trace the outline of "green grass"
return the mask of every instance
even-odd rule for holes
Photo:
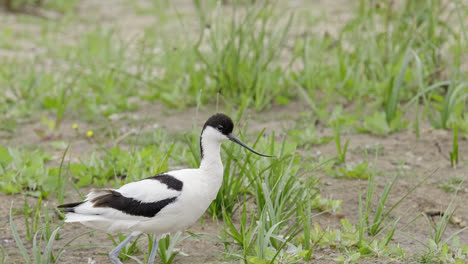
[[[458,192],[456,189],[451,200],[444,212],[441,212],[440,219],[437,223],[429,216],[425,214],[424,215],[428,223],[430,239],[426,243],[410,236],[412,238],[425,247],[424,251],[418,256],[418,261],[422,263],[432,263],[435,261],[439,261],[445,263],[463,263],[468,255],[468,249],[467,245],[461,245],[458,236],[468,229],[468,227],[461,228],[449,235],[445,234],[449,225],[450,221],[457,209],[455,202]],[[461,186],[462,182],[457,186]]]
[[[453,193],[459,190],[460,186],[460,185],[463,181],[463,179],[458,177],[453,177],[448,179],[447,179],[442,183],[439,186],[439,188],[443,189],[445,192],[449,193]]]
[[[279,57],[285,48],[285,41],[292,22],[292,16],[272,30],[271,25],[280,18],[274,15],[273,6],[266,2],[252,8],[248,8],[246,12],[238,11],[235,5],[230,11],[234,19],[227,24],[222,14],[223,8],[218,6],[212,22],[209,37],[202,34],[195,48],[207,75],[225,98],[233,98],[237,100],[249,100],[254,107],[259,110],[266,108],[274,100],[281,103],[289,101],[285,92],[288,86],[283,74],[284,69],[278,64]],[[209,45],[208,53],[202,50],[202,45]]]
[[[25,263],[31,264],[32,263],[37,264],[60,263],[60,259],[62,255],[69,246],[73,242],[84,234],[77,235],[68,241],[60,245],[60,247],[54,246],[56,240],[60,239],[59,231],[63,223],[54,226],[53,222],[49,214],[49,210],[47,206],[44,206],[41,211],[41,204],[39,203],[35,218],[35,229],[32,238],[28,237],[28,241],[32,240],[32,246],[30,251],[27,250],[14,222],[12,210],[14,208],[10,208],[9,219],[9,225],[10,229],[19,251]],[[27,204],[25,204],[25,208],[27,208]],[[28,224],[26,220],[26,225]]]
[[[459,158],[458,141],[458,129],[457,125],[454,125],[453,130],[453,139],[452,150],[449,154],[450,156],[450,160],[452,167],[456,168],[459,162]]]
[[[47,9],[65,13],[70,11],[75,6],[77,1],[75,0],[68,1],[52,0],[40,1],[42,0],[6,0],[2,2],[7,11],[14,12],[21,12],[25,11],[27,6],[34,8],[33,10]]]
[[[75,189],[82,196],[81,187],[118,186],[177,167],[196,167],[199,163],[199,127],[185,134],[161,129],[141,133],[135,128],[151,122],[158,123],[166,115],[185,110],[198,119],[198,112],[214,111],[227,112],[234,118],[242,139],[260,152],[276,156],[272,159],[259,158],[233,144],[224,144],[222,154],[225,167],[222,187],[206,214],[223,224],[216,240],[224,244],[225,259],[251,263],[291,263],[314,261],[317,246],[339,251],[336,263],[354,263],[363,258],[395,258],[406,261],[409,253],[393,243],[394,234],[401,231],[399,215],[394,216],[395,210],[415,188],[401,195],[395,204],[388,202],[397,180],[383,183],[382,193],[376,186],[389,172],[366,158],[355,162],[356,153],[348,148],[350,141],[342,138],[359,133],[369,133],[382,137],[411,128],[418,139],[424,138],[423,124],[436,129],[451,130],[453,141],[449,155],[452,167],[464,167],[463,142],[468,136],[466,56],[468,42],[464,18],[466,9],[458,0],[452,1],[457,8],[450,10],[440,1],[409,1],[396,5],[389,1],[360,0],[350,5],[349,19],[333,33],[317,33],[317,27],[330,22],[325,15],[311,18],[308,8],[296,13],[284,8],[282,1],[193,1],[193,13],[168,1],[152,2],[148,7],[141,3],[125,2],[125,12],[156,21],[146,24],[142,34],[131,38],[116,25],[103,25],[93,9],[86,16],[79,9],[81,1],[49,1],[11,0],[15,25],[6,25],[0,32],[0,49],[10,56],[0,56],[0,126],[0,191],[6,194],[22,194],[26,197],[22,212],[27,232],[19,235],[10,213],[10,227],[20,252],[27,263],[57,263],[69,244],[53,246],[61,228],[45,206],[45,201],[65,201],[68,189]],[[367,191],[360,196],[356,224],[341,218],[341,227],[333,230],[314,224],[315,214],[338,214],[342,202],[320,192],[322,184],[317,175],[326,183],[329,176],[351,180],[368,179]],[[455,207],[450,203],[441,221],[430,229],[431,241],[422,243],[425,249],[417,260],[421,262],[455,262],[468,256],[468,248],[456,241],[458,233],[445,240],[444,234]],[[173,247],[186,238],[179,234],[160,241],[159,255],[163,263],[171,263],[177,257]],[[12,146],[9,140],[24,135],[24,127],[33,127],[40,143],[29,146]],[[250,131],[245,124],[252,115],[261,125],[265,121],[281,121],[280,127],[260,132],[257,125]],[[148,254],[134,243],[120,256],[142,262],[137,258]],[[462,178],[449,178],[439,187],[451,194],[459,190]],[[282,117],[276,112],[282,104],[298,112],[299,118]],[[337,157],[315,155],[317,148],[327,148],[331,141]],[[130,113],[145,116],[144,120],[113,119],[118,115]],[[91,147],[75,159],[74,145],[84,143]],[[146,113],[146,106],[162,104],[163,111]],[[28,53],[30,45],[38,49],[34,56],[21,56]],[[42,12],[51,12],[58,17],[40,17]],[[81,124],[72,132],[64,125]],[[2,247],[2,263],[9,261]],[[294,123],[283,127],[283,120]],[[95,135],[85,136],[90,129]]]
[[[45,163],[50,160],[51,156],[50,155],[40,151],[29,152],[11,148],[7,149],[1,147],[2,157],[0,168],[2,176],[0,186],[3,193],[9,194],[22,192],[24,190],[26,194],[37,196],[35,197],[46,196],[56,188],[56,175],[55,170],[52,170],[45,166]]]
[[[138,108],[138,103],[132,103],[126,98],[133,97],[135,101],[162,102],[171,107],[182,108],[195,105],[198,99],[205,105],[218,97],[226,104],[246,104],[258,110],[270,108],[272,103],[289,104],[294,98],[304,98],[320,121],[326,122],[331,116],[326,107],[351,103],[356,106],[350,114],[361,121],[356,130],[384,135],[407,128],[409,121],[404,118],[409,106],[415,104],[419,110],[419,99],[423,99],[425,111],[421,114],[437,128],[448,128],[450,120],[458,120],[465,109],[466,87],[458,68],[452,68],[446,56],[441,55],[440,47],[456,41],[455,58],[462,50],[464,38],[440,17],[444,7],[434,2],[406,3],[398,9],[387,3],[378,8],[362,0],[348,24],[340,30],[337,38],[310,34],[293,42],[293,54],[285,56],[289,51],[286,43],[294,26],[304,21],[292,19],[292,15],[279,13],[275,4],[261,2],[249,5],[218,5],[196,2],[199,25],[209,28],[191,35],[185,27],[185,19],[181,14],[171,19],[179,21],[184,34],[173,39],[160,27],[149,27],[141,39],[124,40],[116,30],[99,28],[83,32],[78,40],[69,44],[61,44],[54,34],[62,33],[73,26],[73,17],[68,16],[73,11],[64,11],[67,15],[56,23],[37,21],[45,30],[41,40],[33,36],[28,36],[48,51],[32,60],[14,59],[0,69],[0,89],[10,95],[3,99],[0,118],[16,123],[18,117],[38,119],[38,112],[52,130],[58,129],[64,117],[77,117],[88,120]],[[159,17],[163,10],[170,10],[172,6],[166,3],[146,11]],[[57,62],[50,69],[34,67],[43,64],[46,58]],[[16,38],[7,28],[3,33],[10,42]],[[445,81],[450,81],[448,92],[444,92]],[[296,63],[303,64],[302,69],[291,68]],[[227,11],[233,18],[226,20],[223,16]],[[25,65],[29,65],[27,74],[23,74]],[[8,130],[14,130],[15,125],[10,125]],[[447,70],[447,77],[440,73]],[[421,120],[414,118],[415,125]]]

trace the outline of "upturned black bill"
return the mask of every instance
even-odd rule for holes
[[[231,134],[228,134],[227,136],[229,140],[230,140],[238,144],[252,152],[260,156],[267,157],[272,157],[274,156],[265,155],[257,152],[246,145],[238,139]]]

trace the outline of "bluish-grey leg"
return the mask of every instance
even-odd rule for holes
[[[158,240],[159,240],[157,236],[155,234],[154,238],[152,248],[150,255],[148,259],[148,264],[154,264],[155,259],[158,247]]]
[[[122,264],[118,257],[120,253],[120,252],[131,240],[131,239],[135,237],[135,235],[133,234],[131,234],[115,248],[109,253],[109,257],[112,263],[115,264]]]

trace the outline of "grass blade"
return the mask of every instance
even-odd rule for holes
[[[26,263],[26,264],[30,264],[32,263],[30,258],[18,233],[13,221],[12,209],[12,205],[10,208],[10,217],[9,215],[10,228],[14,239],[19,249],[19,250],[23,257]]]

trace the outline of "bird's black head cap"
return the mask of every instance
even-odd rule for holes
[[[225,135],[229,135],[233,130],[234,125],[232,120],[231,119],[231,118],[226,115],[221,113],[217,113],[209,118],[205,123],[203,129],[204,131],[207,126],[208,126],[212,127],[220,132]]]

